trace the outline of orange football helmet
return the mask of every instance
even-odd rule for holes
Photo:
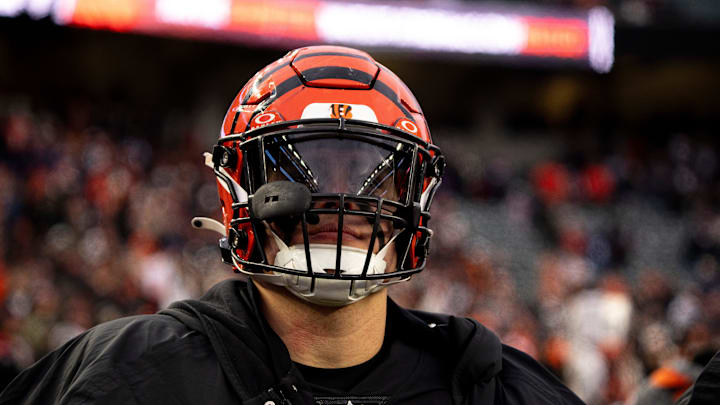
[[[427,227],[430,205],[444,169],[444,158],[439,148],[433,144],[422,110],[412,93],[398,77],[363,51],[339,46],[312,46],[294,50],[257,73],[242,89],[232,102],[223,122],[219,140],[212,154],[206,154],[206,162],[216,173],[222,211],[222,223],[205,218],[194,218],[195,227],[212,228],[223,234],[220,243],[223,260],[237,271],[287,288],[299,297],[324,305],[342,305],[356,301],[391,283],[406,280],[424,268],[432,232]],[[394,247],[397,268],[386,268],[386,254]]]

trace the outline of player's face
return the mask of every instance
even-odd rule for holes
[[[326,215],[318,215],[318,224],[309,224],[308,229],[309,244],[337,244],[339,233],[341,234],[341,243],[345,246],[363,249],[367,249],[370,245],[373,229],[373,225],[365,218],[354,215],[344,215],[342,230],[339,232],[339,216],[331,213]],[[373,253],[377,253],[393,234],[392,225],[382,220],[373,247]],[[304,244],[301,226],[298,225],[290,238],[290,245]],[[337,202],[327,202],[315,204],[321,208],[337,208]],[[363,209],[355,203],[346,203],[346,209],[353,210]]]
[[[294,144],[292,148],[279,147],[275,150],[267,148],[274,166],[268,169],[268,181],[288,180],[304,182],[313,193],[324,193],[380,197],[393,201],[399,201],[399,196],[406,188],[403,177],[398,175],[408,160],[399,148],[390,149],[353,141],[332,139],[314,143],[310,142]],[[316,222],[308,225],[308,243],[313,244],[325,244],[336,245],[340,233],[341,245],[366,250],[370,247],[373,230],[373,219],[358,215],[343,215],[342,228],[339,233],[339,214],[319,214]],[[373,253],[377,253],[390,239],[396,231],[390,221],[381,220],[372,248]],[[297,224],[291,231],[273,228],[275,232],[289,245],[304,245],[304,239],[301,224]],[[374,213],[377,208],[368,204],[355,201],[346,201],[344,209]],[[337,209],[339,202],[337,198],[315,201],[312,208]],[[385,258],[389,269],[395,269],[396,263],[395,248],[389,248]],[[385,214],[391,213],[384,208]]]
[[[317,223],[308,224],[307,231],[309,244],[324,244],[337,245],[339,233],[342,245],[365,250],[369,247],[372,239],[373,225],[363,217],[355,215],[346,215],[343,219],[342,232],[337,232],[340,228],[338,214],[320,214]],[[378,232],[373,243],[372,250],[375,255],[387,243],[394,233],[393,225],[388,221],[381,221]],[[302,226],[299,222],[288,235],[284,235],[283,230],[271,225],[275,233],[279,235],[290,245],[304,245]],[[395,271],[397,264],[397,256],[394,247],[390,246],[385,256],[388,272]],[[337,202],[324,202],[314,203],[313,208],[320,208],[337,209]],[[346,203],[345,208],[349,210],[367,210],[367,207],[361,207],[356,203]],[[273,257],[277,252],[275,244],[269,244],[268,256]]]

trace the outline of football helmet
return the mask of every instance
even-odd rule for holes
[[[444,158],[439,148],[433,144],[422,110],[412,93],[398,77],[363,51],[339,46],[312,46],[294,50],[258,72],[242,89],[229,107],[212,154],[206,152],[206,164],[212,168],[216,176],[222,211],[222,223],[208,218],[193,218],[193,226],[212,229],[222,234],[220,245],[223,261],[251,277],[285,287],[300,298],[321,305],[340,306],[354,302],[392,283],[407,280],[425,267],[432,232],[427,226],[430,206],[444,169]]]

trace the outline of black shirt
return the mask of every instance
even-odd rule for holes
[[[314,391],[325,391],[348,392],[358,383],[375,370],[375,369],[385,355],[384,350],[387,345],[384,344],[382,349],[374,356],[369,360],[358,365],[344,368],[318,368],[305,365],[295,362],[296,366],[305,380],[311,385]]]
[[[441,404],[452,403],[450,377],[452,367],[441,347],[428,348],[418,344],[406,334],[393,328],[394,320],[390,317],[387,324],[385,337],[381,350],[371,359],[361,364],[345,368],[329,369],[317,368],[294,363],[311,389],[318,405],[345,405],[349,402],[355,405],[396,404]]]

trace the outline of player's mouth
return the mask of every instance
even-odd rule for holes
[[[319,225],[311,227],[308,231],[308,235],[311,243],[328,243],[333,244],[337,243],[338,235],[338,225],[335,223],[326,223],[328,224]],[[345,244],[367,240],[369,236],[352,226],[344,226],[342,232],[342,243]]]

